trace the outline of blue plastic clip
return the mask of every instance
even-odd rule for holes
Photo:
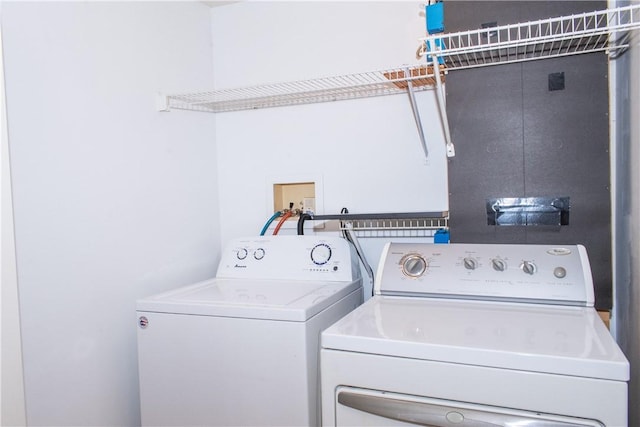
[[[431,34],[443,32],[445,28],[444,23],[444,5],[441,1],[436,3],[427,5],[425,8],[426,20],[426,25],[428,34]]]
[[[450,239],[449,238],[449,231],[445,229],[440,229],[435,232],[434,237],[434,243],[437,244],[448,244]]]
[[[435,47],[440,48],[441,46],[442,40],[438,38],[434,40],[434,43]],[[426,51],[428,52],[432,51],[431,43],[427,39],[426,44]],[[440,64],[444,64],[444,58],[440,56],[437,56],[439,65]],[[432,62],[432,55],[427,54],[427,61],[428,63]]]

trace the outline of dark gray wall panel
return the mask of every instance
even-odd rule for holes
[[[571,196],[570,226],[558,228],[556,236],[529,230],[527,234],[527,243],[579,243],[586,246],[591,261],[598,303],[604,305],[610,304],[611,277],[610,170],[609,150],[607,62],[604,54],[590,54],[533,62],[523,67],[524,130],[525,192],[527,196],[548,195]],[[565,72],[565,89],[549,92],[547,82],[548,73]]]
[[[591,54],[452,72],[447,77],[447,108],[456,154],[449,162],[450,220],[452,242],[584,244],[590,256],[596,289],[596,304],[598,308],[609,308],[611,304],[611,228],[610,217],[607,59],[604,54]],[[511,2],[463,2],[445,1],[445,16],[447,31],[478,28],[484,23],[496,21],[499,25],[606,8],[605,2]],[[570,221],[568,226],[487,226],[486,199],[497,197],[537,197],[542,196],[571,197]],[[549,91],[549,74],[564,72],[564,90]]]
[[[549,1],[522,1],[520,7],[519,6],[521,21],[527,21],[574,14],[606,9],[607,5],[607,1],[585,1],[563,0],[553,0]]]
[[[605,54],[590,54],[538,61],[525,64],[523,68],[523,90],[524,110],[523,121],[525,146],[526,192],[564,190],[597,192],[606,199],[609,193],[608,122],[608,96],[607,63]],[[565,90],[549,91],[547,85],[549,73],[563,72],[565,76]]]
[[[520,232],[521,236],[511,234],[515,230],[507,231],[492,226],[492,235],[488,237],[485,207],[486,198],[508,194],[518,195],[524,192],[523,155],[522,99],[520,64],[501,67],[459,71],[449,75],[447,81],[447,109],[451,126],[451,134],[456,146],[456,156],[450,159],[449,165],[450,213],[450,225],[452,242],[463,236],[466,242],[495,242],[507,240],[517,242],[524,236],[524,231]],[[488,98],[487,93],[495,94]]]
[[[497,25],[520,22],[520,17],[522,6],[516,1],[468,1],[448,0],[444,2],[445,16],[445,32],[451,32],[462,31],[481,28],[482,24],[497,21]]]

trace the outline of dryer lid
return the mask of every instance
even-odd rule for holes
[[[629,381],[629,364],[594,309],[589,307],[546,306],[534,304],[375,296],[322,333],[322,347],[337,350],[452,363],[623,381]]]
[[[221,279],[215,278],[137,301],[137,311],[157,312],[177,314],[232,317],[295,321],[305,321],[361,287],[361,279],[351,282],[309,282],[269,280]]]

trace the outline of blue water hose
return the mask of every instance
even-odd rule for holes
[[[277,211],[271,216],[265,224],[260,233],[260,236],[264,236],[269,227],[273,221],[277,218],[283,214],[279,211]]]

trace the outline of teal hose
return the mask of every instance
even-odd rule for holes
[[[264,236],[269,227],[273,221],[277,218],[283,214],[279,211],[278,211],[274,213],[265,224],[260,233],[260,236]]]

